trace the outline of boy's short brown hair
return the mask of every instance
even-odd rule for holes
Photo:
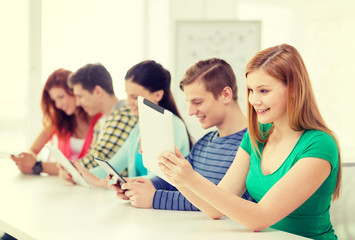
[[[207,91],[211,92],[216,99],[221,93],[223,89],[227,86],[231,88],[233,93],[233,100],[237,101],[238,96],[237,92],[238,90],[236,81],[236,77],[230,65],[225,61],[221,59],[215,58],[210,58],[212,59],[203,60],[196,63],[187,70],[184,76],[180,82],[180,89],[184,91],[184,86],[191,84],[197,80],[201,80],[204,84]]]

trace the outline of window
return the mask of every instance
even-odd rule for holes
[[[143,45],[144,0],[125,1],[121,0],[59,0],[43,1],[32,1],[6,1],[0,1],[0,16],[2,33],[1,46],[2,86],[0,90],[0,151],[11,152],[19,152],[28,149],[42,127],[40,104],[40,94],[47,78],[53,71],[59,68],[64,68],[73,71],[86,64],[100,62],[106,67],[113,77],[115,92],[119,99],[125,98],[124,81],[125,73],[129,68],[143,59]],[[29,8],[34,5],[38,11],[41,7],[41,25],[36,28],[36,23],[31,25],[34,30],[41,29],[39,34],[42,44],[40,48],[41,54],[29,56],[29,42],[35,31],[29,31]],[[41,70],[39,74],[41,79],[29,82],[29,58],[38,58],[37,67]],[[35,95],[32,89],[38,89]]]
[[[2,32],[0,50],[2,57],[0,58],[1,72],[2,72],[0,94],[0,151],[11,152],[11,153],[20,151],[24,149],[26,140],[26,118],[28,111],[26,103],[28,92],[27,94],[28,64],[28,8],[27,1],[21,1],[21,5],[16,1],[0,1],[0,28]]]

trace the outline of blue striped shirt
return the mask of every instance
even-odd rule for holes
[[[225,137],[218,137],[218,131],[213,131],[208,133],[197,142],[193,147],[190,153],[186,158],[191,164],[194,170],[212,182],[217,185],[228,170],[234,159],[244,134],[248,130],[246,129]],[[197,211],[199,210],[192,204],[174,187],[165,181],[158,177],[155,177],[151,179],[154,186],[157,189],[154,196],[153,203],[153,209],[178,210]],[[247,191],[242,197],[249,200],[250,195]]]

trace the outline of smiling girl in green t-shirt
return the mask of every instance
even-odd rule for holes
[[[299,53],[293,46],[282,44],[259,52],[248,62],[246,69],[246,78],[249,102],[248,107],[248,130],[237,153],[234,161],[225,176],[217,186],[198,174],[184,158],[171,152],[164,152],[161,157],[161,169],[184,196],[197,207],[212,218],[217,219],[225,215],[254,231],[260,231],[269,227],[315,239],[337,239],[330,221],[329,211],[331,200],[339,197],[341,177],[341,162],[338,144],[334,134],[326,125],[320,113],[316,104],[307,70]],[[246,188],[257,203],[244,200],[240,197]]]

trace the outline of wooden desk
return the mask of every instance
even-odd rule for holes
[[[258,233],[251,232],[237,223],[226,218],[219,220],[210,220],[207,216],[200,212],[169,211],[149,209],[139,209],[131,207],[128,202],[117,199],[113,191],[98,189],[88,189],[78,186],[72,186],[57,177],[43,177],[20,174],[13,162],[7,159],[0,159],[1,202],[0,207],[0,230],[8,233],[19,239],[38,240],[79,240],[102,239],[107,240],[116,239],[131,240],[140,239],[144,240],[177,239],[181,240],[192,239],[248,239],[252,240],[285,239],[306,239],[302,237],[271,229],[267,229]]]

